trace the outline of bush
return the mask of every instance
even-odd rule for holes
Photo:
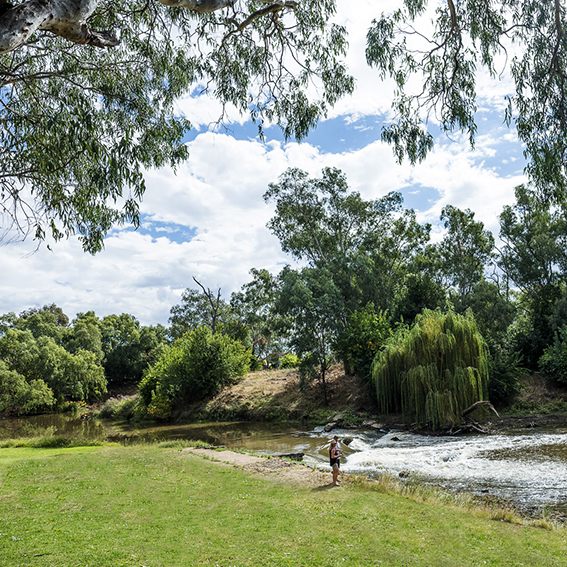
[[[295,368],[299,367],[301,361],[299,357],[292,353],[287,353],[281,357],[280,362],[280,368],[284,369],[288,369]]]
[[[249,366],[249,370],[252,372],[260,371],[263,367],[262,362],[258,357],[250,353]]]
[[[544,354],[539,358],[539,366],[541,373],[553,378],[562,383],[567,383],[567,326],[563,326],[555,333],[554,342],[544,350]]]
[[[373,361],[376,355],[391,335],[391,330],[385,313],[381,311],[375,312],[373,303],[368,303],[364,309],[354,312],[349,318],[346,326],[337,343],[336,348],[344,361],[345,371],[370,381]]]
[[[100,398],[106,391],[106,381],[103,368],[97,362],[94,353],[79,348],[75,354],[71,354],[55,342],[51,337],[41,336],[35,339],[30,331],[9,330],[0,339],[0,357],[6,361],[6,368],[15,372],[23,378],[35,393],[30,412],[35,412],[39,397],[46,401],[43,391],[47,387],[55,400],[61,404],[66,400],[87,401]],[[54,405],[48,401],[47,405]]]
[[[116,398],[112,398],[108,399],[97,413],[96,417],[103,419],[128,420],[133,417],[135,408],[139,401],[140,397],[138,394],[133,396],[127,396],[120,399]]]
[[[495,404],[505,404],[510,402],[520,391],[520,377],[527,372],[521,365],[522,358],[520,353],[503,348],[498,345],[494,345],[491,349],[491,354],[489,360],[489,373],[488,392],[490,401]]]
[[[14,413],[20,415],[30,414],[43,412],[50,409],[56,404],[51,389],[40,379],[27,382],[25,378],[17,372],[9,369],[7,365],[2,361],[0,361],[0,413]]]
[[[171,347],[166,349],[155,365],[147,370],[139,387],[142,402],[148,409],[148,413],[154,417],[166,418],[169,408],[204,399],[220,390],[224,386],[234,382],[249,370],[249,353],[242,344],[226,336],[211,333],[208,328],[201,327],[186,334]]]

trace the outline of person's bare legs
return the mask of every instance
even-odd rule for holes
[[[340,485],[338,481],[339,469],[340,468],[336,465],[332,467],[333,480],[333,484],[334,486],[338,486]]]

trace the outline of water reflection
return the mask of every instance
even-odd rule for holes
[[[286,424],[244,423],[220,423],[150,426],[134,426],[129,424],[75,419],[59,415],[0,421],[0,437],[35,436],[46,433],[90,438],[123,437],[146,440],[188,439],[199,440],[212,445],[251,450],[265,454],[305,453],[304,463],[320,467],[328,467],[328,445],[333,434],[352,437],[349,447],[344,446],[343,470],[373,477],[385,472],[396,476],[402,472],[419,476],[422,480],[449,488],[483,492],[537,506],[547,506],[567,512],[567,428],[548,431],[534,430],[487,436],[443,437],[427,437],[399,431],[386,433],[364,430],[335,430],[331,433],[325,433],[322,427],[299,429]]]

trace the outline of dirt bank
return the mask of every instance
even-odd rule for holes
[[[348,411],[352,418],[375,414],[377,410],[374,394],[371,385],[363,381],[356,376],[345,375],[340,366],[334,366],[326,377],[328,407],[324,403],[323,387],[321,383],[313,383],[306,389],[301,390],[298,372],[294,370],[271,370],[250,373],[237,384],[224,389],[212,399],[204,403],[198,403],[188,407],[177,417],[181,419],[212,420],[281,421],[293,420],[326,421],[327,417],[339,412]]]

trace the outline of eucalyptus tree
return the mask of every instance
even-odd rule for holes
[[[141,380],[143,372],[149,365],[155,361],[167,343],[165,327],[161,325],[151,326],[142,326],[134,316],[127,314],[105,316],[99,322],[104,359],[103,363],[107,380],[111,383]]]
[[[446,231],[442,240],[437,246],[438,255],[439,271],[446,286],[452,290],[458,303],[459,310],[464,310],[475,285],[483,280],[485,271],[493,261],[495,257],[494,248],[494,238],[491,232],[485,229],[482,222],[474,220],[474,213],[469,208],[464,211],[448,204],[442,211],[440,218]]]
[[[508,71],[515,85],[506,97],[507,106],[504,121],[516,130],[528,161],[526,170],[533,182],[550,197],[563,197],[566,186],[567,142],[567,37],[564,31],[567,26],[566,10],[560,0],[542,2],[534,0],[497,0],[489,2],[447,0],[438,4],[424,0],[400,0],[399,8],[374,20],[367,36],[366,62],[378,69],[382,77],[393,77],[397,88],[393,103],[395,120],[383,130],[383,139],[393,144],[395,153],[400,161],[406,157],[412,162],[422,160],[433,146],[433,136],[427,129],[427,123],[432,116],[444,132],[464,131],[473,147],[477,130],[477,78],[482,68],[496,79]]]
[[[251,117],[262,133],[264,122],[279,124],[285,137],[303,138],[339,97],[353,90],[353,82],[340,60],[346,49],[345,28],[329,23],[335,11],[335,0],[133,0],[25,0],[13,3],[0,0],[0,212],[4,216],[2,227],[6,239],[18,234],[42,240],[50,236],[56,240],[77,233],[86,252],[100,251],[106,232],[117,223],[139,223],[139,202],[145,190],[143,170],[168,164],[176,168],[189,155],[182,139],[192,125],[176,111],[176,101],[192,94],[209,94],[222,105],[222,121],[229,106]]]
[[[567,275],[567,212],[564,207],[552,205],[540,192],[529,186],[521,185],[515,188],[516,204],[505,206],[500,216],[500,237],[503,243],[500,249],[498,264],[501,269],[520,290],[529,298],[536,300],[544,293],[557,294]]]
[[[538,361],[544,350],[553,340],[554,329],[562,326],[559,321],[554,321],[562,310],[561,299],[564,295],[567,272],[567,221],[565,205],[555,205],[537,188],[521,185],[516,188],[516,203],[512,206],[506,206],[500,216],[500,236],[503,243],[499,251],[498,266],[520,291],[518,296],[520,305],[525,311],[515,327],[513,336],[516,348],[522,352],[526,365],[533,369],[537,368]],[[559,319],[567,320],[560,315]]]
[[[245,327],[252,354],[258,361],[266,359],[270,354],[281,355],[282,340],[285,334],[282,330],[282,319],[287,318],[283,315],[278,315],[275,310],[276,301],[280,292],[278,280],[266,269],[259,269],[251,268],[250,273],[254,278],[242,286],[240,291],[232,293],[230,303],[232,311],[240,320]]]
[[[430,226],[417,224],[414,210],[404,210],[400,193],[392,192],[379,199],[365,201],[358,192],[350,192],[345,174],[336,168],[324,168],[320,179],[312,179],[302,170],[290,168],[279,177],[278,183],[271,183],[263,198],[268,202],[275,202],[275,215],[266,226],[279,238],[283,251],[291,254],[295,259],[307,261],[310,266],[324,268],[331,273],[334,281],[343,294],[345,310],[352,312],[370,302],[383,309],[388,308],[412,256],[422,249],[429,237]]]
[[[337,314],[344,310],[344,298],[333,280],[332,275],[326,268],[307,267],[298,271],[286,266],[280,274],[281,290],[276,305],[277,310],[290,318],[292,323],[290,343],[295,352],[302,360],[299,368],[302,388],[312,381],[318,381],[322,387],[324,403],[328,405],[328,397],[326,375],[333,361],[333,349],[342,326]]]
[[[240,339],[245,332],[242,322],[232,308],[229,302],[222,298],[222,292],[221,287],[214,291],[204,285],[193,276],[193,279],[200,289],[187,288],[182,294],[181,303],[173,306],[170,310],[171,315],[169,319],[170,326],[169,335],[174,340],[181,338],[184,333],[194,330],[202,326],[209,328],[213,334],[217,333],[235,335]]]

